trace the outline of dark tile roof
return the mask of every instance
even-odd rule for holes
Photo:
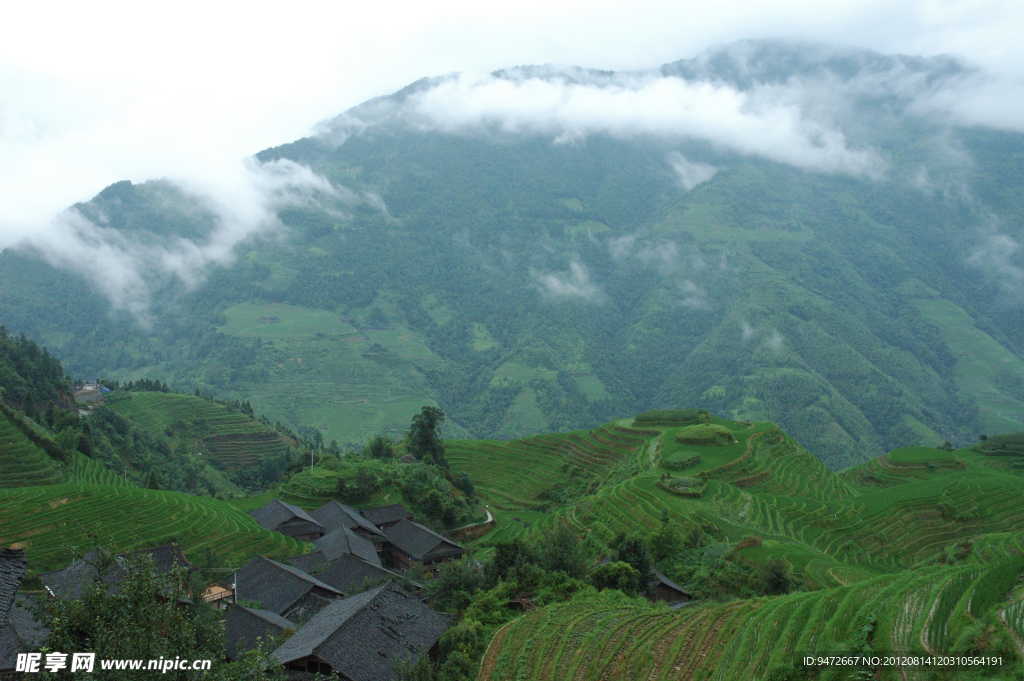
[[[323,551],[319,550],[289,558],[287,562],[291,565],[312,576],[318,576],[319,571],[328,565],[330,561],[328,560]]]
[[[255,519],[258,524],[271,531],[275,531],[285,523],[295,518],[311,523],[322,530],[322,525],[313,518],[301,508],[284,502],[278,499],[274,499],[258,509],[249,511],[249,515]]]
[[[301,626],[307,622],[325,607],[336,600],[335,598],[327,598],[319,594],[309,591],[290,608],[285,613],[285,618],[299,626]]]
[[[381,564],[373,543],[369,540],[344,527],[341,527],[314,541],[314,546],[323,553],[329,561],[347,553],[362,559],[371,564],[379,567]]]
[[[364,517],[356,510],[335,500],[331,500],[311,513],[310,515],[325,528],[325,532],[329,533],[341,527],[352,529],[358,527],[383,539],[384,535],[376,526]]]
[[[195,569],[194,565],[189,562],[185,557],[179,545],[172,543],[149,548],[140,549],[132,552],[132,555],[143,554],[147,554],[153,559],[156,572],[159,574],[165,574],[176,568],[182,568],[190,572]]]
[[[386,529],[385,533],[389,542],[399,549],[417,560],[433,559],[447,555],[456,555],[464,553],[464,549],[459,545],[445,538],[422,525],[408,520],[403,520]]]
[[[0,624],[5,622],[9,611],[14,601],[15,595],[20,587],[27,570],[27,559],[23,550],[15,549],[0,548]]]
[[[16,667],[17,653],[31,650],[35,652],[47,633],[47,628],[36,621],[31,602],[31,597],[19,595],[15,599],[0,627],[0,672],[12,670]]]
[[[225,645],[226,657],[235,661],[243,651],[255,648],[260,638],[266,647],[271,637],[280,637],[285,630],[297,630],[296,624],[272,612],[235,605],[226,612],[223,618],[225,629]]]
[[[82,596],[87,588],[94,582],[97,572],[95,565],[102,554],[112,561],[110,572],[103,579],[109,585],[111,593],[117,590],[116,584],[124,578],[124,561],[128,554],[112,555],[102,549],[100,554],[93,550],[67,567],[41,574],[40,578],[52,595],[70,599],[76,599]],[[164,574],[179,566],[191,571],[195,567],[185,559],[177,544],[169,544],[133,551],[131,555],[148,554],[153,558],[156,574]]]
[[[81,597],[90,585],[94,582],[98,572],[95,564],[101,560],[111,560],[110,570],[103,578],[110,592],[116,591],[116,585],[125,576],[121,566],[123,558],[119,556],[113,556],[103,550],[99,553],[93,550],[67,567],[60,569],[40,574],[39,577],[51,595],[68,599],[76,599]]]
[[[236,575],[235,599],[246,601],[258,601],[263,609],[282,615],[314,587],[318,587],[340,596],[341,592],[300,570],[294,567],[282,564],[257,554],[253,559],[239,570]]]
[[[400,503],[396,503],[391,505],[366,509],[362,510],[362,515],[373,524],[377,526],[384,524],[396,522],[403,519],[411,519],[415,516]]]
[[[354,681],[380,681],[397,678],[392,668],[399,659],[417,659],[434,645],[454,621],[455,616],[436,612],[393,584],[386,585],[333,603],[323,610],[272,654],[279,662],[285,663],[313,655],[325,661],[344,678]]]
[[[369,564],[350,554],[345,554],[334,560],[325,564],[316,575],[320,580],[347,594],[354,588],[359,588],[368,579],[373,582],[390,577],[398,580],[402,577],[382,567]]]

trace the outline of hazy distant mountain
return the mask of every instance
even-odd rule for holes
[[[896,57],[818,46],[746,41],[646,72],[618,73],[546,66],[426,79],[342,113],[311,137],[258,153],[259,171],[278,178],[302,164],[332,184],[266,185],[283,229],[255,231],[228,226],[219,210],[163,182],[112,185],[78,210],[86,264],[56,270],[28,250],[0,255],[0,323],[45,342],[75,373],[151,378],[250,400],[256,410],[347,443],[405,425],[423,403],[437,403],[449,415],[451,432],[493,436],[586,427],[658,406],[702,407],[739,419],[772,419],[831,466],[850,465],[898,446],[1024,429],[1024,272],[1020,259],[1024,134],[1000,129],[1006,113],[990,102],[985,75],[953,58]],[[233,245],[235,258],[227,264],[180,255]],[[117,281],[132,275],[145,285],[118,288]]]

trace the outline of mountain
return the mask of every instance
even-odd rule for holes
[[[448,437],[507,437],[591,427],[653,407],[699,406],[728,419],[776,422],[830,467],[840,469],[907,445],[974,442],[976,436],[1024,429],[1024,325],[1018,244],[1022,236],[1024,135],[1003,129],[968,94],[985,85],[985,75],[956,59],[892,56],[813,45],[747,41],[645,72],[618,73],[544,66],[428,79],[356,107],[322,126],[316,135],[258,153],[252,167],[272,179],[314,171],[298,189],[267,182],[272,225],[238,232],[216,205],[164,181],[117,183],[71,211],[79,228],[123,255],[58,266],[44,246],[0,253],[0,322],[48,345],[73,374],[155,380],[251,403],[256,412],[354,447],[377,432],[399,432],[424,403],[444,409]],[[158,255],[219,251],[230,234],[232,259],[211,256],[193,270],[160,269]]]

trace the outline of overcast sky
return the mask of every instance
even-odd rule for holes
[[[235,191],[247,181],[243,159],[258,150],[302,137],[317,123],[369,98],[391,92],[423,76],[491,70],[516,65],[550,63],[620,70],[647,68],[696,55],[709,47],[749,38],[776,38],[815,41],[873,49],[884,53],[961,55],[998,77],[1021,83],[1024,77],[1024,2],[821,2],[781,0],[774,2],[571,2],[552,0],[505,3],[352,3],[322,2],[243,4],[204,1],[164,3],[117,2],[8,4],[0,44],[0,248],[49,225],[55,214],[120,179],[142,180],[165,177],[214,191]]]

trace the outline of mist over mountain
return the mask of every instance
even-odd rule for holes
[[[977,434],[1024,430],[1024,263],[1021,258],[1024,138],[1018,114],[1021,92],[955,57],[892,56],[830,47],[750,40],[646,71],[622,73],[541,65],[428,78],[347,111],[303,139],[257,153],[244,183],[215,191],[158,181],[115,184],[59,217],[58,226],[0,254],[0,323],[46,344],[74,374],[155,379],[251,402],[256,411],[345,443],[403,427],[422,404],[437,404],[448,414],[450,433],[494,437],[591,426],[654,407],[702,407],[732,419],[772,419],[833,468],[845,467],[906,444],[972,441]]]

